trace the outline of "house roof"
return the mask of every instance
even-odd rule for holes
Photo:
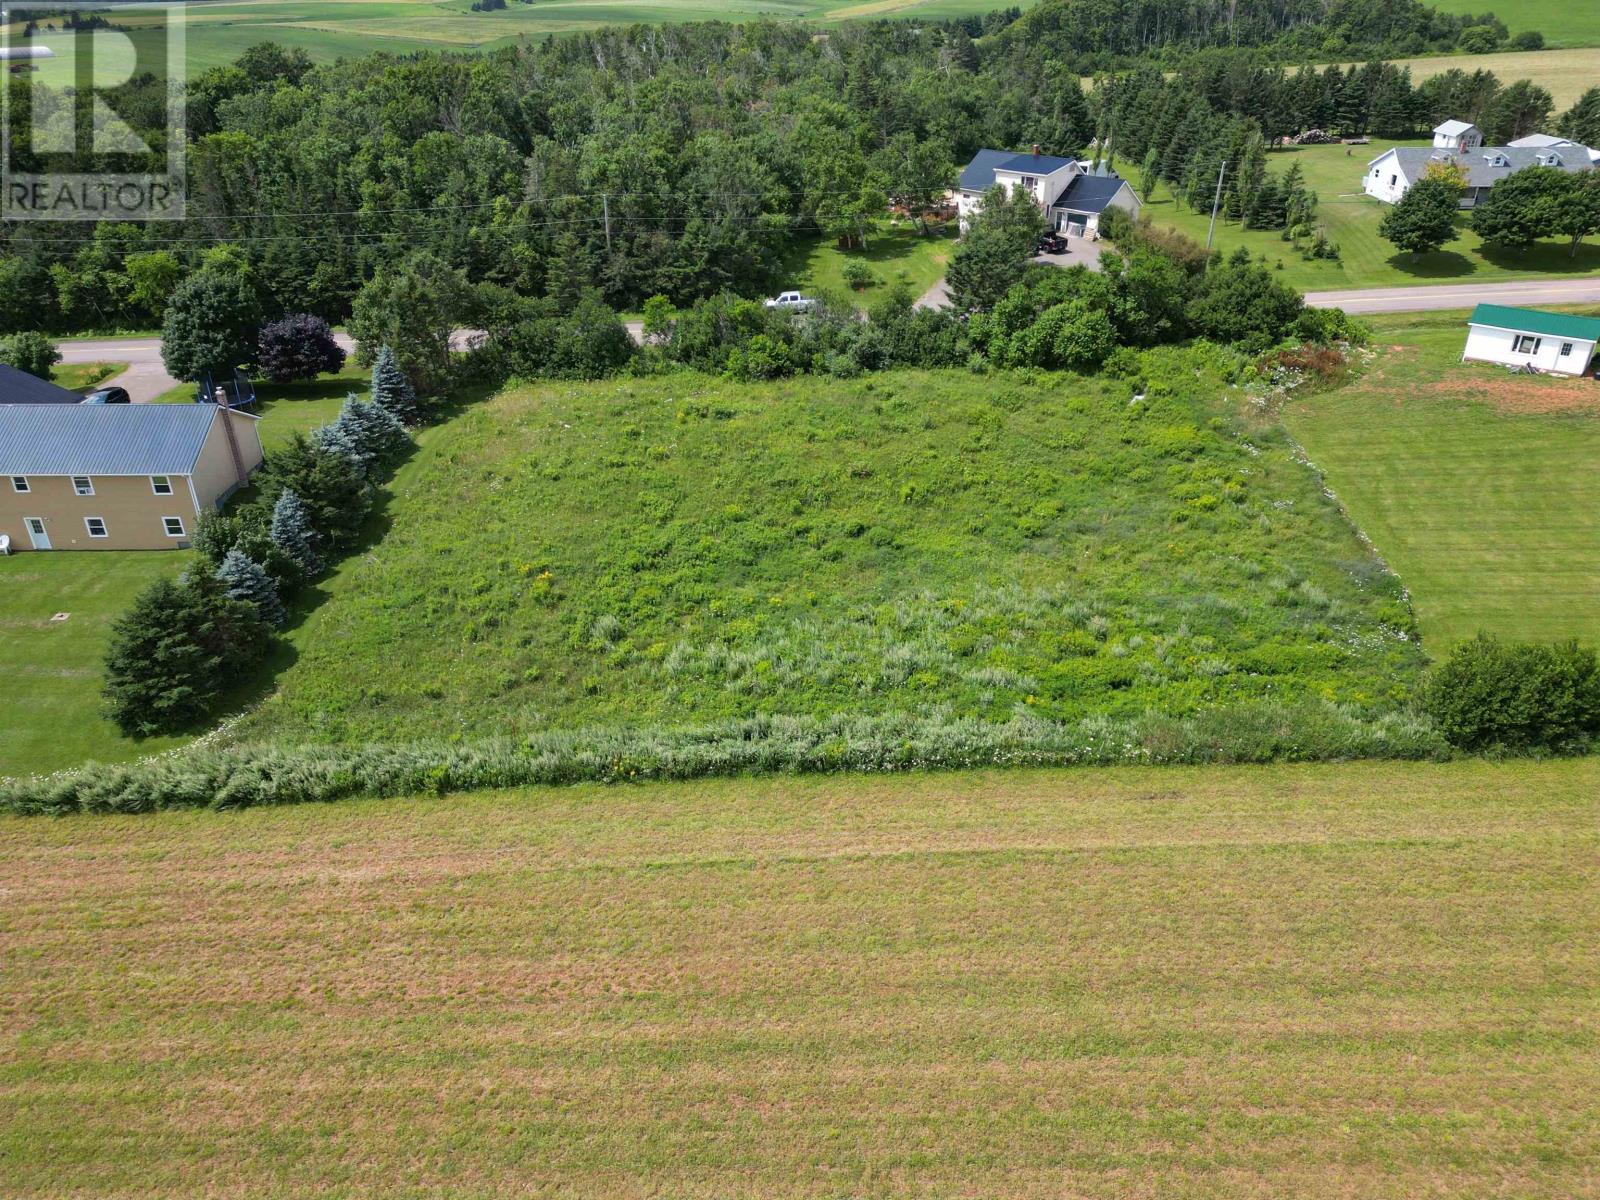
[[[984,191],[995,184],[995,171],[1048,175],[1075,163],[1074,159],[1001,150],[980,149],[961,174],[958,182],[961,189],[971,191]]]
[[[191,475],[219,409],[209,404],[81,405],[0,405],[0,475]]]
[[[82,399],[80,395],[22,371],[7,364],[0,363],[0,404],[32,405],[37,404],[79,404]]]
[[[1472,123],[1453,119],[1444,122],[1434,128],[1433,133],[1448,136],[1453,136],[1461,134],[1476,128]]]
[[[1584,341],[1600,341],[1600,319],[1589,318],[1522,308],[1479,303],[1469,319],[1469,325],[1482,325],[1522,333],[1538,334]]]
[[[1118,176],[1101,176],[1079,175],[1074,177],[1067,187],[1055,201],[1053,206],[1080,213],[1100,214],[1127,183]]]
[[[1422,147],[1398,147],[1371,161],[1375,163],[1390,154],[1395,156],[1399,167],[1408,180],[1414,181],[1422,177],[1431,159],[1458,163],[1465,168],[1468,187],[1493,187],[1496,183],[1519,170],[1542,164],[1540,158],[1553,152],[1561,156],[1560,169],[1570,172],[1588,170],[1592,165],[1587,151],[1575,148],[1569,151],[1501,146],[1486,146],[1461,154]],[[1497,155],[1505,158],[1507,166],[1495,166],[1491,161]]]
[[[1572,141],[1552,135],[1537,133],[1510,141],[1507,145],[1513,148],[1544,148],[1576,145]]]

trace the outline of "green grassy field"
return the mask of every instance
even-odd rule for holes
[[[325,601],[290,637],[298,659],[263,706],[237,729],[240,740],[334,741],[498,734],[593,723],[694,723],[764,713],[807,715],[952,712],[1002,720],[1020,709],[1050,718],[1188,711],[1236,699],[1318,697],[1382,707],[1404,694],[1420,656],[1396,631],[1410,620],[1347,527],[1271,433],[1252,446],[1233,438],[1214,405],[1222,384],[1195,376],[1186,355],[1152,359],[1156,391],[1137,406],[1117,379],[974,377],[965,373],[891,373],[851,382],[809,379],[739,386],[696,376],[516,389],[429,431],[393,484],[382,543],[328,576]]]
[[[1593,1193],[1593,1132],[1600,1120],[1600,885],[1600,759],[1559,762],[1039,772],[715,781],[131,817],[0,819],[6,902],[0,906],[0,1158],[8,1197],[194,1196],[1027,1197],[1573,1198]]]
[[[1480,0],[1430,0],[1431,6],[1442,12],[1464,14],[1492,11],[1505,22],[1512,34],[1530,30],[1542,33],[1548,47],[1600,47],[1600,6],[1571,0],[1520,0],[1515,4],[1485,4]]]
[[[1581,248],[1575,259],[1564,244],[1540,243],[1523,253],[1485,250],[1480,239],[1467,226],[1467,216],[1458,217],[1462,237],[1438,252],[1422,256],[1415,262],[1378,236],[1378,226],[1387,206],[1361,192],[1366,163],[1393,145],[1424,145],[1422,141],[1394,143],[1376,142],[1370,146],[1314,146],[1275,151],[1268,158],[1268,170],[1278,175],[1300,162],[1308,185],[1319,194],[1321,221],[1342,252],[1340,262],[1304,261],[1277,231],[1246,230],[1239,224],[1218,220],[1214,245],[1225,253],[1242,246],[1274,265],[1281,263],[1283,281],[1301,290],[1312,291],[1368,287],[1420,285],[1469,279],[1484,281],[1594,274],[1600,270],[1600,238]],[[1203,244],[1211,213],[1178,208],[1164,187],[1145,208],[1155,222],[1175,227]]]
[[[1289,402],[1283,419],[1411,592],[1421,630],[1434,653],[1482,629],[1510,638],[1577,638],[1600,644],[1600,386],[1594,381],[1512,376],[1499,366],[1460,363],[1465,312],[1375,318],[1381,355],[1365,376],[1344,389]]]
[[[5,683],[0,692],[0,775],[57,769],[92,759],[124,760],[178,745],[186,739],[150,739],[138,744],[124,738],[101,713],[102,662],[110,625],[125,610],[135,594],[156,579],[176,576],[192,557],[187,553],[96,552],[92,553],[27,553],[0,560],[0,637],[4,644]],[[61,611],[70,614],[64,622],[50,619]]]

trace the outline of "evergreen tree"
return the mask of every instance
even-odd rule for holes
[[[310,438],[311,444],[321,451],[342,457],[364,478],[368,473],[374,458],[366,447],[360,433],[347,422],[342,411],[340,416],[313,431]]]
[[[1548,121],[1553,105],[1553,99],[1550,92],[1528,80],[1518,80],[1502,90],[1489,105],[1484,120],[1484,134],[1490,144],[1502,145],[1541,130]]]
[[[139,594],[128,611],[114,623],[106,660],[105,696],[110,716],[127,735],[140,736],[179,732],[208,714],[231,674],[259,659],[271,637],[253,606],[230,598],[211,572],[200,572],[181,581],[159,580]]]
[[[370,460],[377,462],[386,461],[411,441],[404,427],[383,407],[369,400],[363,400],[350,393],[342,407],[339,420]]]
[[[327,451],[298,433],[286,444],[269,456],[257,479],[263,502],[276,503],[280,490],[292,491],[305,508],[311,527],[317,536],[319,550],[336,550],[352,544],[357,539],[374,500],[374,491],[362,467],[343,454]]]
[[[310,577],[321,571],[321,561],[316,549],[317,536],[305,507],[294,491],[286,489],[280,493],[272,511],[271,540]]]
[[[947,276],[952,305],[959,311],[988,311],[1017,283],[1034,253],[1037,242],[1047,223],[1032,195],[1019,188],[1010,194],[998,184],[985,194],[983,204],[952,257]]]
[[[407,423],[415,420],[418,407],[416,393],[391,349],[386,345],[379,349],[372,368],[370,391],[372,401],[386,410],[400,422]]]
[[[1409,252],[1413,262],[1423,253],[1436,251],[1459,236],[1455,223],[1461,191],[1442,178],[1424,176],[1383,216],[1378,233],[1400,250]]]
[[[1594,87],[1587,90],[1574,105],[1560,119],[1557,125],[1557,132],[1562,136],[1587,147],[1600,146],[1600,87]]]
[[[262,619],[275,626],[281,626],[285,623],[287,615],[280,598],[277,584],[262,566],[247,557],[237,549],[230,550],[216,573],[231,598],[252,603]]]

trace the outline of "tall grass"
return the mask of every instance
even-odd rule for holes
[[[788,772],[874,772],[995,766],[1247,763],[1380,757],[1414,759],[1447,756],[1447,745],[1426,721],[1399,711],[1372,718],[1329,703],[1305,702],[1287,707],[1267,704],[1222,707],[1183,717],[1154,713],[1121,719],[1099,716],[1058,723],[1020,712],[1002,723],[960,716],[758,717],[695,727],[590,728],[470,743],[437,741],[328,747],[255,745],[179,752],[120,767],[90,766],[53,775],[0,781],[0,806],[16,813],[141,812],[190,807],[219,809],[583,782],[622,782]]]

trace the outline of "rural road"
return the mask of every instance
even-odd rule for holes
[[[1536,305],[1600,303],[1600,276],[1570,279],[1366,289],[1306,293],[1306,303],[1318,307],[1339,307],[1358,315],[1472,307],[1479,302]],[[63,363],[119,362],[128,364],[126,371],[106,382],[126,389],[135,403],[147,403],[178,386],[162,365],[159,338],[110,338],[60,342]],[[918,300],[917,307],[943,307],[948,301],[943,279]],[[463,350],[479,331],[461,330],[451,337],[454,348]],[[633,340],[643,343],[641,322],[626,323]],[[336,340],[348,352],[355,348],[348,334],[335,333]]]
[[[1573,279],[1442,285],[1306,293],[1306,303],[1316,307],[1338,307],[1357,315],[1364,314],[1468,308],[1482,302],[1522,305],[1543,305],[1600,303],[1600,276]]]

